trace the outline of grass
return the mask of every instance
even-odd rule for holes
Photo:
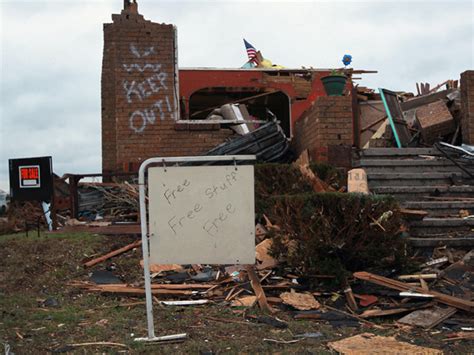
[[[0,342],[9,344],[12,351],[18,354],[33,354],[66,351],[70,353],[126,352],[131,353],[285,353],[330,353],[326,345],[330,341],[368,331],[390,336],[399,332],[396,327],[388,327],[384,329],[336,327],[321,322],[293,320],[289,312],[281,309],[275,316],[288,322],[289,328],[281,330],[268,325],[245,321],[244,315],[262,315],[257,308],[248,310],[231,308],[226,304],[221,303],[192,307],[177,307],[153,306],[156,335],[188,333],[189,337],[185,342],[174,344],[154,344],[150,345],[134,342],[133,338],[147,336],[145,305],[126,306],[122,305],[145,300],[85,293],[67,284],[74,280],[87,280],[90,270],[83,270],[82,261],[95,255],[100,255],[131,242],[131,237],[108,237],[85,234],[58,234],[27,237],[23,234],[0,236]],[[113,264],[117,269],[113,272],[126,282],[142,282],[142,271],[139,265],[141,250],[137,249],[121,255],[93,268],[102,269]],[[446,344],[424,332],[411,332],[403,335],[431,347],[444,348],[449,352],[468,353],[469,343]],[[263,341],[263,339],[292,340],[295,334],[320,331],[324,336],[314,339],[306,339],[294,344],[276,344]],[[100,341],[114,342],[125,344],[127,348],[96,346],[69,348],[68,344]],[[58,307],[43,307],[43,301],[53,297],[58,303]]]

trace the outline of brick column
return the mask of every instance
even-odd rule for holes
[[[474,145],[474,70],[469,70],[461,73],[461,101],[462,119],[461,123],[462,135],[462,139],[463,143],[467,144]]]
[[[328,161],[328,153],[336,146],[346,146],[349,150],[353,143],[353,122],[351,97],[345,96],[329,96],[327,97],[319,97],[312,106],[303,115],[296,123],[295,128],[294,143],[294,149],[298,155],[307,149],[312,160],[317,161]]]

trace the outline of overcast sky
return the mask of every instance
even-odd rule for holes
[[[244,1],[232,2],[139,0],[139,11],[149,21],[177,24],[180,67],[239,67],[247,60],[242,38],[245,38],[273,62],[290,68],[309,67],[319,68],[340,67],[344,53],[352,54],[354,69],[378,70],[378,74],[365,74],[360,84],[374,88],[383,87],[395,90],[416,91],[415,82],[429,82],[433,86],[448,79],[458,79],[461,72],[474,68],[473,1],[326,1],[288,1],[270,2]],[[8,158],[52,155],[55,172],[60,175],[67,173],[92,173],[101,171],[101,142],[100,79],[103,42],[102,23],[111,21],[111,13],[121,13],[123,0],[93,1],[16,1],[0,1],[1,42],[0,83],[1,104],[0,119],[0,189],[8,190]]]

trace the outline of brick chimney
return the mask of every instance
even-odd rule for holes
[[[121,14],[112,14],[113,23],[104,24],[104,42],[101,86],[102,116],[102,168],[104,173],[127,170],[126,166],[159,154],[156,144],[160,141],[163,126],[174,125],[177,115],[177,101],[176,82],[177,78],[176,41],[176,30],[173,25],[153,23],[139,14],[136,1],[126,0]]]
[[[102,117],[102,170],[103,174],[123,172],[137,171],[141,162],[150,157],[163,156],[184,156],[202,154],[220,143],[233,134],[231,130],[218,127],[207,127],[177,123],[178,114],[176,28],[172,25],[154,23],[146,20],[138,12],[136,1],[124,1],[124,8],[121,14],[112,15],[113,23],[104,24],[104,42],[101,87]]]
[[[129,0],[124,0],[124,8],[122,11],[122,15],[123,13],[134,14],[138,14],[138,5],[136,1],[136,0],[131,1]]]

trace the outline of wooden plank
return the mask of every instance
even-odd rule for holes
[[[267,301],[265,293],[261,285],[259,278],[258,278],[254,269],[253,265],[250,265],[246,267],[246,268],[250,281],[250,283],[257,297],[257,301],[259,305],[262,310],[273,314],[273,310],[269,305]]]
[[[87,233],[107,235],[140,235],[141,233],[140,224],[124,224],[122,225],[115,225],[96,227],[90,227],[86,225],[66,226],[56,231],[52,232],[47,232],[52,234],[63,233]]]
[[[411,134],[408,129],[407,124],[404,120],[402,111],[398,97],[396,93],[386,89],[379,88],[379,92],[381,96],[394,137],[398,148],[401,148],[409,143],[411,139]]]
[[[106,254],[102,256],[89,261],[85,263],[84,262],[84,267],[90,267],[104,261],[113,257],[121,254],[127,251],[138,247],[141,246],[142,240],[138,240],[134,242],[123,247]]]
[[[379,310],[375,309],[371,310],[367,310],[360,314],[360,317],[364,318],[380,317],[399,314],[404,313],[410,312],[410,308],[395,308],[397,309]]]
[[[417,310],[405,316],[398,320],[399,323],[405,324],[413,326],[417,326],[422,327],[426,329],[431,329],[456,313],[457,309],[453,307],[442,308],[438,307],[435,307],[422,310]]]
[[[428,294],[434,296],[436,301],[443,303],[456,308],[464,310],[468,312],[474,312],[474,302],[456,297],[447,295],[442,293],[430,290],[431,291],[426,291],[419,287],[411,286],[399,281],[387,278],[377,275],[366,272],[356,272],[352,275],[357,278],[363,280],[379,285],[401,291],[408,291],[421,293]]]
[[[108,285],[97,285],[97,286],[85,289],[89,292],[98,292],[107,294],[126,295],[145,296],[145,289],[137,287],[116,287]],[[156,289],[152,289],[151,292],[154,295],[159,295],[182,296],[192,296],[194,293],[194,291],[188,290],[176,290]]]
[[[404,102],[400,103],[400,105],[403,111],[407,111],[418,107],[426,104],[434,102],[440,99],[445,99],[448,94],[454,91],[453,89],[449,89],[451,90],[446,90],[440,91],[435,93],[422,96],[411,99]]]
[[[436,279],[438,275],[436,273],[433,273],[429,274],[418,274],[402,275],[397,278],[400,280],[417,280],[424,279],[422,280],[431,279]]]

